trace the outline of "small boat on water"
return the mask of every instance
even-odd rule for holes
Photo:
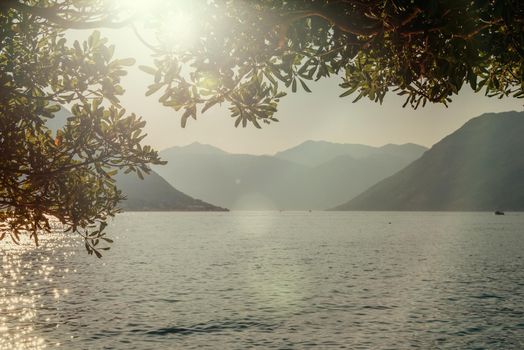
[[[502,211],[498,210],[493,213],[496,215],[504,215],[506,214]]]

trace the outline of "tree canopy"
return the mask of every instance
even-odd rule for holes
[[[0,204],[1,238],[8,234],[16,240],[21,232],[30,232],[36,241],[39,230],[49,230],[49,216],[54,216],[74,231],[81,231],[89,251],[99,254],[96,245],[103,236],[106,218],[116,212],[122,196],[114,184],[113,176],[117,170],[147,172],[150,164],[161,164],[155,150],[141,144],[144,121],[120,107],[118,97],[125,91],[119,82],[134,59],[113,59],[114,47],[95,30],[86,42],[67,42],[65,32],[69,29],[89,29],[130,27],[154,57],[154,66],[139,65],[140,69],[150,75],[151,83],[145,94],[156,96],[161,104],[180,112],[182,124],[218,104],[227,104],[236,127],[274,122],[279,101],[290,91],[304,90],[310,93],[309,82],[332,76],[340,77],[341,97],[350,96],[355,101],[365,98],[381,103],[389,92],[406,97],[404,105],[417,108],[429,102],[447,104],[466,85],[491,97],[524,97],[524,4],[519,0],[224,0],[137,1],[109,0],[5,0],[0,2],[0,178]],[[62,130],[55,132],[46,128],[45,121],[57,112],[60,105],[71,106],[73,115]]]
[[[38,233],[52,229],[51,218],[56,218],[70,230],[77,232],[84,237],[88,252],[100,255],[97,245],[102,240],[110,241],[103,231],[106,219],[118,212],[118,202],[123,198],[112,177],[119,170],[136,172],[139,176],[149,171],[148,164],[161,164],[156,151],[139,143],[145,137],[141,130],[146,123],[134,114],[128,114],[119,104],[118,96],[124,91],[119,82],[125,72],[124,67],[135,63],[132,59],[113,59],[113,47],[95,31],[86,42],[68,46],[63,35],[64,29],[57,27],[47,19],[41,19],[30,11],[6,8],[10,1],[0,3],[0,121],[0,239],[8,235],[17,243],[20,234],[27,233],[38,243]],[[63,104],[72,104],[72,114],[65,126],[56,132],[46,127],[46,121],[54,116]]]

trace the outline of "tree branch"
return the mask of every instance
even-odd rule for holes
[[[111,21],[109,18],[93,21],[86,21],[84,20],[80,21],[68,20],[58,15],[56,9],[52,7],[47,7],[31,6],[20,2],[16,0],[2,0],[0,3],[0,10],[8,10],[13,9],[22,12],[34,15],[53,23],[54,24],[67,29],[81,29],[110,28],[120,28],[127,25],[136,19],[136,14],[122,21],[116,22]]]
[[[304,18],[313,17],[319,17],[329,22],[336,27],[344,32],[350,33],[355,35],[366,36],[371,36],[379,34],[382,28],[378,26],[369,28],[352,26],[352,25],[344,21],[342,21],[322,12],[318,11],[300,11],[293,13],[289,16],[285,18],[286,22],[290,23]]]
[[[465,34],[459,34],[453,35],[453,37],[462,38],[466,40],[468,40],[479,34],[481,31],[501,22],[503,18],[500,18],[493,21],[485,23],[477,28],[473,31],[469,33]]]
[[[136,26],[132,23],[131,22],[131,27],[135,35],[141,43],[147,47],[155,53],[168,53],[164,51],[157,48],[145,40],[139,32]]]

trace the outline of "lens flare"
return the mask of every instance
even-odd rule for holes
[[[177,11],[177,12],[168,14],[163,18],[159,37],[163,44],[170,47],[186,48],[192,45],[198,39],[198,27],[196,26],[196,22],[192,14],[187,12]]]
[[[146,14],[150,12],[158,6],[159,0],[113,0],[112,6],[120,12],[121,12],[121,15],[135,15]]]

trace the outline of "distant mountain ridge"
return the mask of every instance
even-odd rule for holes
[[[421,155],[428,148],[411,143],[407,143],[402,145],[388,144],[381,147],[376,147],[359,144],[347,144],[324,141],[315,141],[309,140],[289,149],[276,153],[275,157],[286,160],[305,165],[316,166],[331,160],[339,156],[350,156],[356,159],[360,159],[374,155],[381,154],[388,154],[410,159],[411,160],[415,159]]]
[[[197,142],[194,142],[190,144],[185,146],[174,146],[160,152],[170,151],[168,152],[172,153],[195,154],[221,155],[225,155],[229,154],[229,153],[218,148],[214,146]]]
[[[396,172],[421,155],[427,149],[414,144],[377,146],[339,144],[322,141],[306,141],[300,145],[274,155],[265,155],[231,154],[212,146],[195,143],[182,147],[178,146],[161,151],[160,156],[169,163],[161,167],[155,167],[156,171],[175,187],[210,202],[233,209],[263,210],[268,209],[289,210],[326,209],[346,200],[361,192],[378,181]]]
[[[117,186],[127,198],[119,204],[123,209],[129,211],[227,211],[227,209],[212,205],[203,201],[189,196],[177,190],[155,172],[151,170],[151,173],[144,176],[144,180],[140,180],[134,173],[126,174],[120,173],[115,176]],[[71,116],[71,112],[63,108],[53,118],[46,121],[46,126],[54,132],[65,125],[67,117]]]
[[[443,210],[478,211],[507,210],[524,211],[524,112],[486,113],[469,121],[460,128],[437,143],[420,158],[401,171],[373,186],[348,202],[335,208],[337,210]]]

